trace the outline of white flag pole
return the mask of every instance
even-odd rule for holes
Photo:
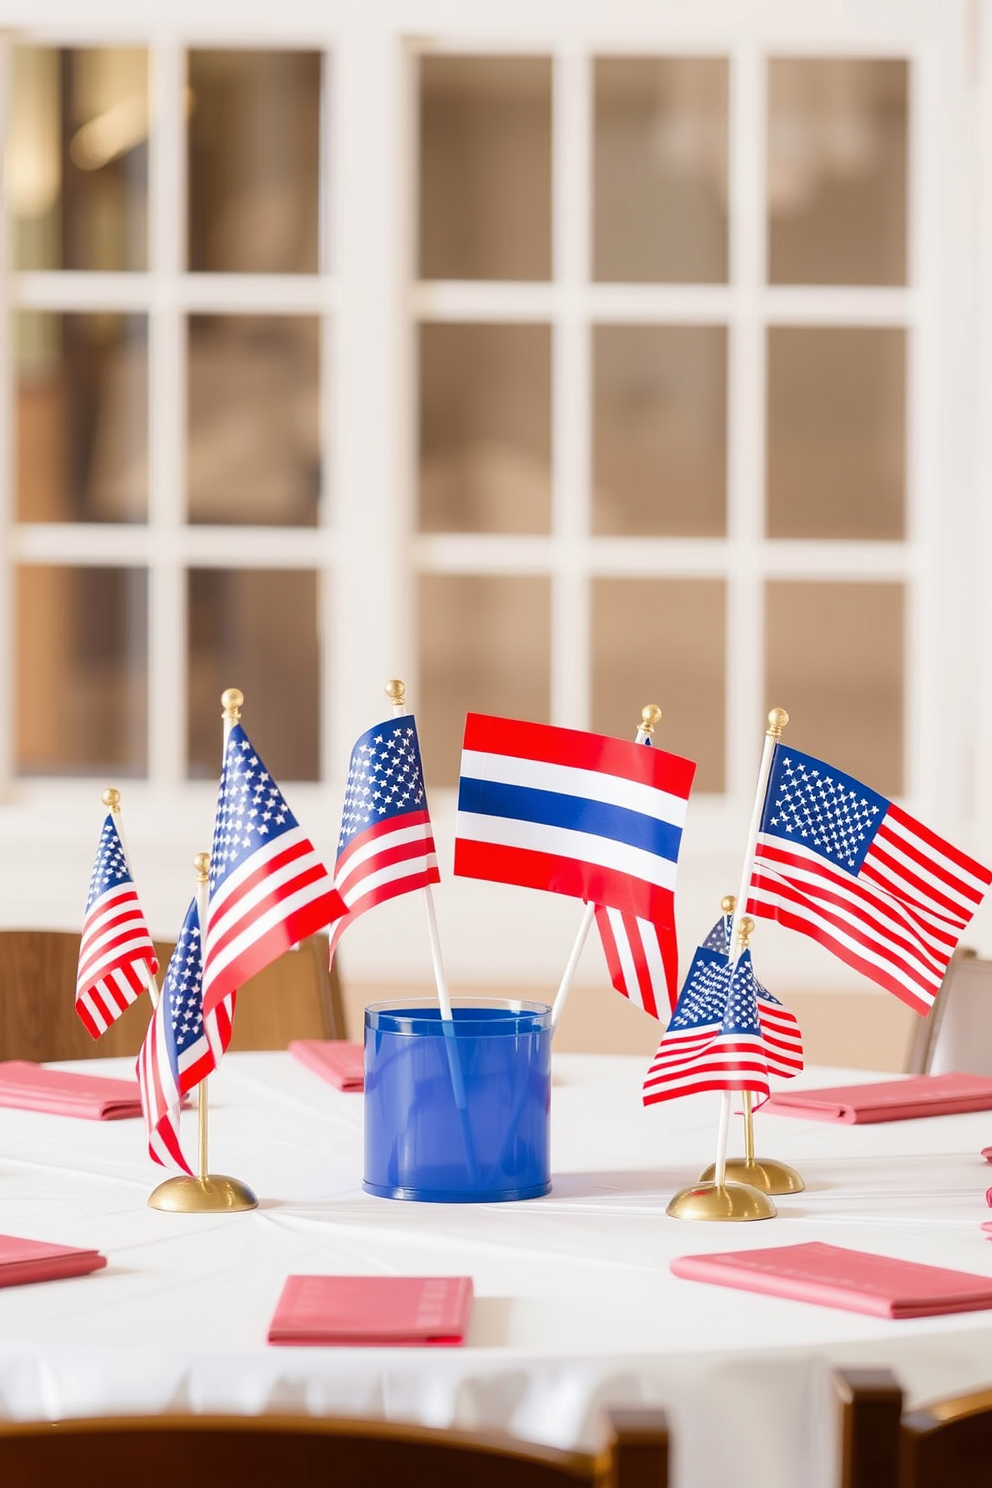
[[[454,1022],[447,979],[442,956],[436,912],[431,885],[426,883],[421,890],[425,907],[429,945],[455,1104],[458,1111],[467,1166],[471,1183],[476,1187],[480,1181],[480,1173],[468,1117],[467,1100],[463,1075],[455,1034]],[[385,693],[391,699],[393,718],[405,716],[407,712],[404,681],[393,679],[386,684]]]
[[[586,906],[552,1006],[551,1027],[553,1036],[560,1020],[585,943],[594,920],[596,905],[590,902]],[[636,732],[635,743],[642,744],[648,741],[662,715],[661,709],[655,705],[646,705],[642,710],[641,721]]]
[[[130,855],[124,833],[120,810],[121,792],[114,788],[107,788],[102,794],[102,801],[112,814],[117,832],[132,881],[133,877]],[[159,996],[158,985],[155,974],[145,960],[140,963],[139,974],[149,994],[153,1010],[157,1008]]]
[[[730,967],[734,967],[741,954],[742,944],[737,933],[738,921],[745,914],[762,814],[763,814],[774,748],[790,718],[785,709],[775,708],[768,713],[768,722],[760,765],[739,890],[731,917],[729,932],[730,944],[729,949]],[[725,1186],[727,1147],[731,1109],[731,1092],[726,1090],[722,1094],[714,1177],[715,1184],[720,1187]]]

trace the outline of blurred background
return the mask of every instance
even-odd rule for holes
[[[901,799],[979,858],[992,856],[992,822],[981,763],[987,719],[976,678],[988,625],[981,598],[984,451],[975,393],[984,357],[979,276],[983,5],[865,3],[855,15],[824,4],[653,6],[650,29],[634,5],[433,7],[429,41],[416,3],[328,7],[319,31],[309,4],[239,14],[237,47],[228,6],[206,1],[141,39],[112,3],[85,23],[54,1],[45,11],[9,3],[4,59],[8,325],[4,336],[6,641],[1,829],[22,866],[3,908],[6,923],[77,924],[106,783],[121,786],[135,874],[156,935],[173,935],[190,885],[189,857],[208,843],[224,686],[245,691],[245,725],[327,861],[332,862],[350,743],[387,708],[381,684],[400,674],[416,709],[442,859],[441,922],[454,984],[552,993],[581,910],[523,890],[450,881],[454,792],[466,708],[632,736],[645,702],[664,709],[656,743],[699,762],[679,880],[683,960],[737,883],[767,708],[790,710],[788,740]],[[813,1056],[897,1067],[912,1016],[796,935],[766,926],[755,949],[767,982],[799,1012]],[[430,976],[419,906],[397,901],[354,927],[341,953],[353,1005]],[[596,945],[586,955],[563,1040],[653,1051],[658,1027],[611,993]]]

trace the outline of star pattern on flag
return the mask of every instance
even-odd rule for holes
[[[720,1024],[723,1020],[727,1006],[729,973],[726,961],[697,959],[692,969],[691,981],[679,1003],[669,1025],[669,1031],[694,1028],[707,1024]]]
[[[213,838],[210,867],[210,889],[212,893],[230,871],[261,846],[297,826],[297,821],[248,738],[242,735],[227,755],[223,771]]]
[[[358,833],[386,818],[424,809],[425,795],[416,730],[405,717],[385,724],[356,747],[352,756],[347,784],[338,844],[339,852]]]
[[[108,816],[103,827],[88,887],[86,908],[89,909],[97,898],[109,889],[131,881],[131,876],[121,840],[112,816]]]
[[[181,1055],[200,1035],[203,1026],[201,985],[202,979],[202,967],[201,934],[198,926],[191,927],[187,924],[183,926],[169,965],[162,995],[166,1001],[167,1015],[171,1023],[176,1054]]]
[[[882,816],[882,807],[878,799],[866,792],[854,790],[850,778],[811,768],[802,760],[782,755],[775,796],[769,804],[768,823],[773,831],[808,845],[836,864],[854,872],[858,870]]]

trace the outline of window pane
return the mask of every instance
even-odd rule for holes
[[[721,536],[725,532],[727,335],[723,327],[598,326],[594,330],[594,370],[593,531],[603,535]]]
[[[313,318],[274,316],[192,316],[188,332],[188,461],[189,520],[194,523],[305,526],[316,525],[321,482],[319,355],[319,326]]]
[[[188,263],[194,271],[312,273],[318,268],[321,83],[321,57],[298,51],[191,51],[188,61],[189,96],[188,151]]]
[[[594,279],[615,281],[726,282],[728,270],[727,183],[728,127],[728,63],[723,59],[678,58],[600,58],[595,62],[594,219]]]
[[[437,786],[452,786],[457,782],[465,713],[470,710],[547,722],[550,708],[550,588],[547,578],[524,576],[428,575],[420,581],[420,700],[415,700],[427,781]]]
[[[147,572],[143,569],[44,567],[24,566],[17,570],[15,603],[17,624],[15,757],[17,770],[22,774],[143,775],[147,760]]]
[[[662,708],[663,718],[652,741],[660,747],[697,761],[696,790],[717,792],[724,790],[725,681],[725,594],[723,582],[707,581],[601,578],[593,581],[593,729],[606,734],[634,738],[644,704],[653,703]]]
[[[772,283],[896,285],[906,283],[908,70],[904,60],[781,58],[770,61],[768,154],[769,276]]]
[[[5,167],[5,192],[11,223],[13,264],[20,269],[136,270],[146,267],[147,203],[147,141],[149,118],[147,53],[141,48],[98,48],[81,50],[17,47],[11,53],[11,85]]]
[[[188,745],[190,778],[218,776],[222,749],[221,693],[228,687],[240,687],[246,698],[244,717],[249,734],[277,780],[316,780],[319,775],[318,723],[320,702],[317,575],[310,571],[192,570],[188,576]]]
[[[15,316],[17,519],[29,522],[145,522],[147,515],[147,423],[147,325],[144,316],[23,312]]]
[[[767,589],[766,624],[767,707],[784,706],[791,716],[785,740],[799,749],[817,755],[884,794],[897,795],[904,790],[903,735],[904,695],[904,586],[897,584],[854,584],[811,582],[772,582]]]
[[[420,67],[420,134],[419,271],[422,278],[487,280],[537,280],[551,277],[551,65],[547,58],[453,57],[422,57]]]
[[[423,324],[420,334],[420,529],[426,531],[509,533],[547,533],[550,528],[551,474],[551,411],[550,328],[539,324]]]
[[[899,328],[782,327],[768,333],[768,425],[767,444],[768,536],[775,537],[899,540],[904,536],[905,333]]]

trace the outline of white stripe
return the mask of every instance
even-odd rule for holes
[[[507,818],[485,816],[481,814],[458,812],[455,834],[462,839],[503,846],[529,849],[610,869],[675,892],[676,863],[651,852],[603,837],[570,829]]]
[[[687,799],[656,787],[605,772],[504,755],[465,750],[462,754],[461,773],[463,777],[494,783],[526,787],[617,806],[681,827],[686,819]]]
[[[336,865],[335,886],[339,888],[353,873],[358,866],[380,853],[393,847],[419,840],[432,840],[432,830],[429,822],[410,827],[398,828],[381,834],[365,842],[349,856],[347,847]]]
[[[349,884],[346,878],[343,885],[339,885],[339,891],[349,909],[362,897],[384,885],[406,877],[424,872],[431,867],[436,867],[437,861],[436,854],[432,852],[418,858],[409,858],[386,866],[375,872],[370,872]]]

